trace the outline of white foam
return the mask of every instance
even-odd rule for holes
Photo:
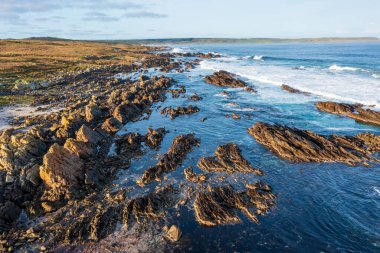
[[[336,71],[338,72],[343,71],[355,71],[359,70],[358,68],[345,66],[344,66],[333,65],[329,67],[330,72],[331,71]]]
[[[181,48],[173,48],[172,51],[172,53],[182,53],[185,51]]]
[[[380,74],[372,74],[371,76],[376,79],[380,79]]]
[[[256,55],[252,58],[254,59],[252,60],[263,61],[264,56],[260,55]]]
[[[293,88],[335,101],[341,102],[360,103],[369,106],[374,105],[376,109],[380,109],[380,103],[378,94],[380,94],[380,80],[369,76],[363,76],[351,71],[341,73],[340,75],[336,75],[324,69],[318,68],[307,68],[302,71],[287,66],[265,65],[253,65],[247,66],[247,62],[243,60],[236,62],[229,62],[214,60],[206,60],[201,62],[200,66],[202,69],[218,71],[219,70],[225,70],[251,80],[256,86],[268,84],[278,86],[280,86],[285,83]]]
[[[380,188],[378,187],[373,187],[374,192],[377,193],[378,196],[380,196]]]

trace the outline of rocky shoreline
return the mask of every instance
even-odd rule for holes
[[[201,158],[183,171],[183,178],[178,184],[164,183],[168,174],[175,172],[202,142],[194,133],[176,134],[167,152],[158,157],[155,164],[142,168],[142,176],[134,181],[143,190],[142,194],[130,196],[131,187],[118,188],[112,183],[119,171],[129,169],[132,160],[140,157],[150,150],[160,150],[163,141],[168,132],[165,127],[146,126],[147,133],[130,132],[125,126],[129,123],[147,120],[154,111],[167,116],[174,122],[182,117],[191,117],[195,113],[202,113],[201,109],[194,105],[161,108],[156,105],[170,97],[176,100],[183,98],[194,104],[203,99],[196,93],[186,96],[187,89],[170,77],[153,75],[152,70],[167,73],[181,73],[194,69],[201,59],[219,58],[218,54],[186,53],[168,53],[156,52],[163,48],[152,48],[151,52],[141,51],[144,57],[132,64],[104,66],[65,74],[44,81],[37,86],[35,82],[15,85],[14,94],[28,94],[34,98],[33,106],[42,111],[59,106],[60,110],[38,115],[23,116],[12,122],[13,128],[0,131],[0,251],[37,252],[66,252],[70,251],[87,252],[102,252],[93,245],[100,246],[119,236],[126,241],[130,240],[144,251],[165,251],[167,245],[180,241],[182,234],[179,227],[170,223],[169,210],[177,206],[185,206],[194,210],[194,218],[200,224],[206,226],[230,225],[242,222],[242,215],[255,224],[260,222],[259,217],[268,214],[275,205],[277,197],[271,186],[261,180],[253,182],[242,181],[235,187],[226,178],[234,174],[265,176],[264,170],[257,168],[246,159],[238,145],[230,142],[218,144],[214,155]],[[369,133],[361,133],[354,136],[322,135],[306,130],[280,125],[257,122],[247,131],[255,140],[278,156],[291,162],[342,163],[352,166],[362,165],[369,166],[380,162],[376,156],[380,149],[380,136]],[[359,105],[342,104],[331,102],[320,102],[315,105],[320,111],[346,116],[362,122],[379,125],[379,113]],[[203,78],[205,82],[221,87],[240,88],[253,93],[258,92],[235,74],[224,71],[219,71]],[[283,84],[282,89],[291,93],[310,95]],[[231,117],[239,122],[252,118],[233,113]],[[115,246],[114,250],[138,251],[126,243],[120,249]],[[200,170],[194,172],[194,165]]]

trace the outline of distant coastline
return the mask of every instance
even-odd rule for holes
[[[244,43],[245,44],[286,43],[334,43],[357,42],[380,42],[380,38],[374,37],[332,37],[310,38],[296,38],[292,39],[286,38],[181,38],[159,39],[142,39],[120,40],[72,40],[63,38],[49,37],[31,37],[24,40],[31,40],[54,41],[84,41],[95,42],[112,43],[135,44],[236,44],[240,44]]]

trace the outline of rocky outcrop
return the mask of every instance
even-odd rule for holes
[[[199,192],[196,197],[194,204],[195,215],[198,222],[203,225],[207,226],[211,226],[233,224],[241,222],[241,220],[235,211],[238,210],[245,214],[252,222],[258,223],[257,214],[262,215],[269,211],[270,207],[274,205],[275,196],[265,188],[258,187],[254,189],[249,189],[242,191],[235,191],[232,186],[223,186],[211,187],[209,186],[208,192]]]
[[[316,102],[316,108],[321,111],[324,112],[346,116],[354,119],[359,122],[380,126],[380,112],[369,109],[363,109],[363,105],[355,104],[350,104],[331,102]]]
[[[160,180],[163,174],[173,171],[182,163],[188,153],[192,151],[194,146],[200,145],[200,141],[192,134],[186,134],[188,135],[183,135],[176,137],[173,141],[172,145],[169,150],[159,161],[155,166],[151,167],[146,170],[141,178],[138,182],[138,184],[143,185],[149,184],[155,180]]]
[[[311,131],[294,128],[278,125],[272,125],[264,123],[256,123],[252,128],[248,129],[249,134],[256,139],[256,141],[263,145],[279,156],[293,162],[340,162],[352,165],[356,165],[360,163],[365,163],[369,161],[377,161],[371,155],[374,151],[378,150],[380,137],[372,134],[361,134],[352,137],[346,136],[339,136],[335,135],[327,136],[319,135]]]
[[[226,144],[218,147],[215,153],[215,156],[201,158],[198,163],[197,166],[204,171],[209,172],[216,172],[239,173],[254,173],[258,175],[262,175],[264,174],[261,170],[253,168],[247,160],[242,156],[241,151],[237,145],[233,144]]]
[[[199,108],[195,106],[190,105],[186,107],[181,107],[173,108],[169,107],[165,108],[161,111],[161,114],[170,115],[170,118],[173,119],[181,115],[191,114],[199,112],[200,110]]]
[[[164,137],[167,132],[166,132],[165,128],[159,128],[155,130],[150,128],[148,128],[148,132],[146,136],[145,137],[145,144],[151,148],[154,149],[158,148],[162,141]]]
[[[204,79],[207,83],[212,84],[223,87],[231,87],[242,88],[248,86],[245,82],[241,80],[236,78],[236,75],[233,74],[226,71],[219,71],[212,74],[214,75],[206,76]]]
[[[40,168],[40,176],[43,181],[45,185],[53,189],[60,188],[64,188],[72,186],[78,186],[84,179],[84,164],[83,160],[76,155],[66,147],[59,146],[58,144],[53,144],[50,148],[48,152],[44,157],[43,164]]]
[[[123,221],[128,227],[134,219],[138,224],[144,224],[148,220],[157,220],[163,218],[167,209],[174,206],[178,202],[179,196],[178,197],[179,191],[173,185],[169,185],[162,188],[157,191],[141,197],[136,198],[128,202],[123,211]]]
[[[185,94],[186,93],[186,89],[184,85],[182,85],[178,88],[180,89],[169,89],[168,92],[171,93],[173,98],[178,98],[181,94]]]

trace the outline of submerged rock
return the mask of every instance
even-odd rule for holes
[[[189,181],[195,183],[202,183],[206,181],[207,177],[206,175],[202,174],[200,174],[198,175],[193,172],[193,168],[191,167],[189,167],[184,170],[185,178]]]
[[[189,97],[189,100],[195,101],[199,101],[203,99],[204,98],[200,97],[197,93],[195,93]]]
[[[236,75],[233,74],[226,71],[217,71],[219,72],[215,72],[213,75],[207,76],[203,79],[208,83],[223,87],[238,87],[243,88],[241,87],[245,87],[248,85],[243,81],[241,80],[236,78]]]
[[[297,162],[340,162],[353,165],[369,161],[377,161],[371,157],[371,153],[378,150],[380,140],[379,136],[371,134],[359,134],[353,137],[332,135],[330,136],[323,136],[307,130],[302,130],[279,125],[272,125],[264,123],[256,123],[252,128],[248,129],[249,134],[256,139],[256,141],[265,146],[279,156],[290,161]]]
[[[363,105],[355,104],[350,104],[331,102],[320,102],[316,103],[316,108],[321,111],[324,112],[346,116],[356,120],[356,121],[375,125],[380,126],[380,112],[371,110],[372,109],[363,109]]]
[[[209,172],[216,172],[239,173],[254,173],[258,175],[262,175],[264,174],[261,170],[253,168],[247,160],[242,156],[241,151],[237,145],[233,144],[226,144],[218,147],[215,153],[215,156],[201,158],[198,163],[197,166],[204,171]]]
[[[170,115],[170,119],[174,119],[180,115],[183,115],[196,113],[200,111],[200,109],[199,108],[195,106],[190,105],[186,107],[180,107],[174,108],[168,107],[164,108],[161,112],[161,114]]]
[[[138,184],[143,185],[149,184],[155,180],[159,180],[163,174],[173,171],[182,163],[188,153],[192,151],[194,146],[200,146],[200,141],[192,134],[177,136],[173,141],[172,145],[169,150],[159,161],[155,166],[151,167],[146,170],[141,178],[138,182]]]
[[[282,89],[289,92],[290,93],[301,94],[306,95],[310,95],[310,93],[301,91],[302,90],[299,90],[285,84],[282,84],[281,86],[281,90]]]
[[[233,224],[241,222],[235,210],[239,210],[242,212],[253,222],[258,223],[258,219],[256,214],[262,215],[266,213],[274,203],[275,196],[272,193],[260,188],[256,189],[250,189],[243,191],[235,191],[232,186],[223,186],[211,187],[209,186],[208,192],[199,192],[196,197],[194,204],[194,208],[197,221],[201,224],[207,226],[211,226]]]

